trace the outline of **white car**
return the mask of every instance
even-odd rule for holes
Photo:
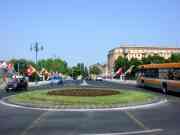
[[[96,76],[96,81],[102,81],[104,79],[102,77],[98,76],[97,78]]]
[[[73,80],[73,78],[69,76],[64,80]]]
[[[51,77],[49,78],[50,84],[63,84],[63,80],[62,77],[58,76],[59,77]]]

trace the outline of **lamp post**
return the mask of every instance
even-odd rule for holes
[[[39,51],[43,51],[44,49],[44,48],[41,44],[41,47],[38,42],[34,42],[36,43],[33,45],[31,45],[30,50],[35,52],[35,63],[37,67],[38,57],[38,53]],[[37,76],[35,76],[36,84],[37,82]]]
[[[35,62],[37,66],[38,57],[38,53],[39,51],[43,51],[44,49],[44,48],[41,44],[41,47],[38,42],[34,42],[36,43],[33,45],[31,45],[30,50],[35,52]]]

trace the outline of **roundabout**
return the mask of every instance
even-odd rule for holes
[[[148,135],[152,134],[161,135],[175,135],[180,133],[179,127],[178,127],[180,120],[178,116],[179,112],[180,112],[179,107],[180,103],[179,98],[172,97],[168,95],[166,98],[160,93],[145,90],[134,87],[127,85],[120,85],[112,83],[107,82],[103,82],[89,81],[86,83],[90,84],[90,87],[81,87],[81,82],[75,81],[67,81],[63,87],[56,88],[52,88],[48,87],[48,89],[43,88],[35,90],[36,89],[31,90],[27,92],[11,93],[4,93],[2,90],[0,93],[0,119],[3,124],[1,125],[0,129],[0,133],[10,135],[31,135],[38,134],[51,135],[49,134],[57,135],[61,134],[90,135],[117,135],[115,134],[124,135]],[[76,99],[80,98],[78,93],[76,96],[65,95],[72,92],[79,92],[79,88],[89,92],[93,92],[93,94],[97,90],[103,90],[102,92],[108,91],[107,95],[99,95],[93,96],[89,93],[87,95],[83,95],[82,99],[91,98],[109,98],[113,96],[121,96],[122,100],[123,96],[127,95],[127,97],[132,99],[131,102],[120,102],[123,104],[111,106],[109,101],[109,106],[103,106],[97,105],[97,107],[90,105],[85,105],[77,107],[77,105],[73,105],[64,107],[60,105],[44,106],[35,105],[33,106],[29,103],[24,100],[23,102],[11,102],[10,100],[18,96],[24,96],[21,94],[28,94],[24,97],[34,97],[38,98],[43,101],[45,99],[40,99],[38,96],[43,93],[50,98],[54,97],[56,100],[62,96],[59,92],[69,91],[62,97],[67,98]],[[137,99],[133,99],[134,97],[130,96],[129,92],[140,92],[149,94],[154,96],[151,100],[147,101],[147,97],[137,103]],[[112,90],[118,91],[117,94],[109,94]],[[93,99],[90,103],[94,103]],[[126,94],[122,92],[127,92]],[[44,102],[45,105],[48,104]],[[81,94],[85,92],[83,91]],[[153,100],[157,98],[157,100]]]
[[[81,87],[74,87],[72,88],[63,88],[48,90],[37,90],[26,92],[3,98],[1,102],[2,104],[14,107],[28,109],[44,110],[57,111],[90,111],[115,110],[136,109],[146,107],[154,106],[168,101],[160,99],[159,98],[158,96],[154,94],[141,91],[137,91],[122,89],[99,88]]]

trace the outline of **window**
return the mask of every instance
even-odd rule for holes
[[[148,70],[144,70],[144,75],[145,77],[154,78],[159,78],[159,73],[158,69],[146,69]]]
[[[174,80],[174,70],[173,69],[169,69],[168,72],[168,79],[170,80]]]
[[[174,74],[174,79],[176,80],[180,80],[180,69],[174,69],[173,76]]]
[[[164,79],[175,80],[180,80],[180,69],[160,69],[159,71],[159,75],[160,79]]]
[[[159,69],[159,78],[162,79],[168,79],[168,69]]]

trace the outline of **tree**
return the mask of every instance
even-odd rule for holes
[[[162,57],[157,54],[153,55],[154,56],[149,55],[148,57],[144,57],[142,60],[143,64],[156,64],[165,63],[166,59],[165,61],[164,57]]]
[[[82,74],[83,78],[85,78],[89,76],[88,69],[85,65],[85,67],[83,72],[83,76]]]
[[[129,68],[129,65],[130,67],[128,59],[121,56],[119,56],[115,61],[114,66],[114,70],[115,72],[120,68],[124,69],[122,70],[125,71]]]
[[[47,70],[53,72],[59,72],[64,74],[68,74],[68,67],[67,62],[61,59],[57,58],[58,59],[46,59],[45,61],[45,59],[38,61],[38,65],[37,63],[39,69],[45,68]]]
[[[132,70],[130,74],[128,74],[128,77],[132,79],[135,79],[137,71],[138,71],[138,66],[142,64],[143,64],[141,60],[138,60],[137,58],[133,58],[129,61],[129,65],[134,67],[132,69]]]
[[[93,66],[91,67],[90,68],[90,74],[98,75],[102,73],[101,69],[97,66]]]
[[[116,71],[120,68],[121,68],[124,70],[122,71],[127,73],[126,76],[126,77],[130,78],[134,78],[135,76],[135,74],[138,68],[138,66],[142,64],[142,61],[138,60],[137,58],[133,58],[129,60],[128,59],[121,56],[119,56],[117,60],[115,62],[114,71]],[[115,76],[118,77],[120,76]],[[126,72],[127,71],[129,72]]]
[[[173,53],[170,58],[170,61],[173,62],[180,62],[180,53]]]
[[[72,75],[71,76],[75,79],[81,74],[80,70],[81,69],[76,66],[75,66],[73,67],[72,68]]]
[[[36,68],[36,67],[35,63],[29,60],[23,59],[12,59],[8,62],[11,63],[15,66],[14,67],[15,71],[20,73],[21,74],[25,74],[27,69],[29,65],[31,65]]]
[[[76,66],[72,67],[70,75],[71,76],[74,78],[76,78],[81,75],[83,77],[81,78],[86,78],[88,75],[88,70],[86,66],[85,67],[84,63],[78,63]]]
[[[136,67],[142,64],[142,61],[137,59],[138,58],[133,58],[129,61],[129,65],[134,65]]]

